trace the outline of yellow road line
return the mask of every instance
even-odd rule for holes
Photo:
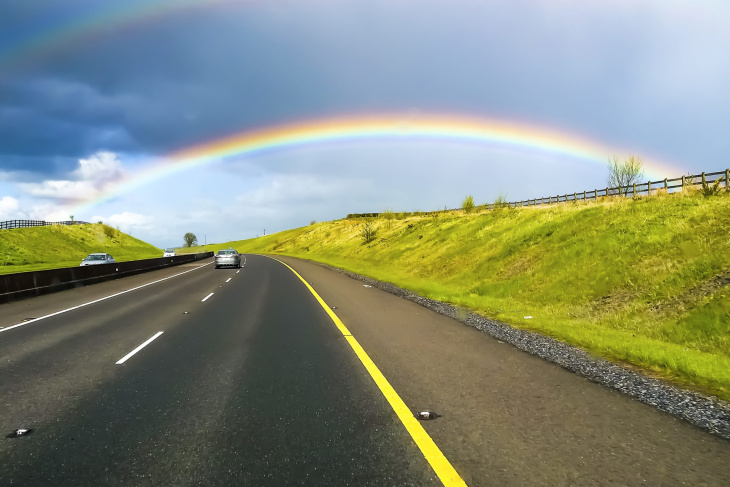
[[[466,486],[466,484],[456,471],[407,406],[357,341],[339,318],[302,276],[287,264],[273,257],[269,257],[290,269],[305,285],[330,317],[365,367],[391,406],[398,417],[421,451],[443,484],[448,487],[455,486]]]

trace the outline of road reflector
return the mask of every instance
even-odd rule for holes
[[[32,429],[18,428],[20,429],[13,430],[10,434],[5,437],[7,438],[16,438],[29,435],[33,430]]]
[[[434,412],[428,411],[422,411],[415,414],[416,419],[423,420],[432,420],[442,416]]]

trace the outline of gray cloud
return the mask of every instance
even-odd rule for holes
[[[22,88],[12,87],[12,103],[3,98],[4,129],[10,153],[38,155],[39,150],[80,157],[96,150],[134,150],[159,154],[225,134],[285,121],[345,113],[424,111],[464,112],[525,119],[580,132],[615,143],[640,148],[661,147],[667,154],[717,159],[704,145],[691,151],[675,140],[698,126],[701,139],[718,137],[728,118],[730,72],[721,60],[730,42],[721,17],[695,12],[679,4],[641,2],[624,5],[543,4],[539,2],[481,3],[407,2],[312,2],[234,5],[176,14],[129,31],[123,28],[48,60]],[[691,22],[677,22],[677,14],[689,14]]]
[[[363,1],[224,2],[122,25],[112,24],[90,36],[64,39],[16,58],[3,56],[51,28],[118,8],[147,6],[142,0],[69,1],[4,2],[0,25],[0,179],[39,185],[48,180],[65,181],[78,162],[100,151],[114,151],[122,161],[159,155],[229,134],[281,123],[348,114],[429,112],[521,120],[603,141],[606,145],[672,160],[691,172],[725,167],[730,149],[730,51],[730,4],[708,1],[697,4],[651,0],[632,2],[472,2],[371,0]],[[527,197],[542,193],[547,180],[559,192],[603,183],[603,173],[575,169],[575,161],[527,153],[483,152],[445,145],[428,146],[348,147],[334,153],[305,150],[286,157],[256,157],[241,161],[265,186],[286,180],[290,173],[306,175],[322,195],[341,202],[333,212],[313,192],[301,197],[279,190],[281,202],[255,199],[256,189],[247,192],[262,209],[311,200],[308,219],[383,208],[424,209],[454,204],[466,191],[488,200],[498,192]],[[316,182],[351,187],[354,180],[366,181],[373,192],[334,196]],[[513,185],[516,167],[533,176]],[[571,179],[554,177],[557,168],[570,168]],[[471,172],[479,175],[481,186],[472,185]],[[490,173],[479,164],[492,164]]]

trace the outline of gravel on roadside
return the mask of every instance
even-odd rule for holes
[[[531,354],[557,364],[564,368],[605,386],[610,387],[628,395],[635,399],[693,424],[725,439],[730,440],[730,403],[715,398],[679,388],[660,380],[594,356],[583,350],[547,336],[513,327],[458,307],[421,296],[413,292],[388,283],[324,264],[317,263],[327,268],[363,282],[371,286],[419,304],[429,309],[464,323]]]

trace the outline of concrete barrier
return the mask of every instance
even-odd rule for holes
[[[214,256],[212,251],[198,254],[185,254],[172,257],[158,258],[107,264],[18,273],[12,274],[0,275],[0,303],[3,303],[77,287],[133,275],[196,261]]]

